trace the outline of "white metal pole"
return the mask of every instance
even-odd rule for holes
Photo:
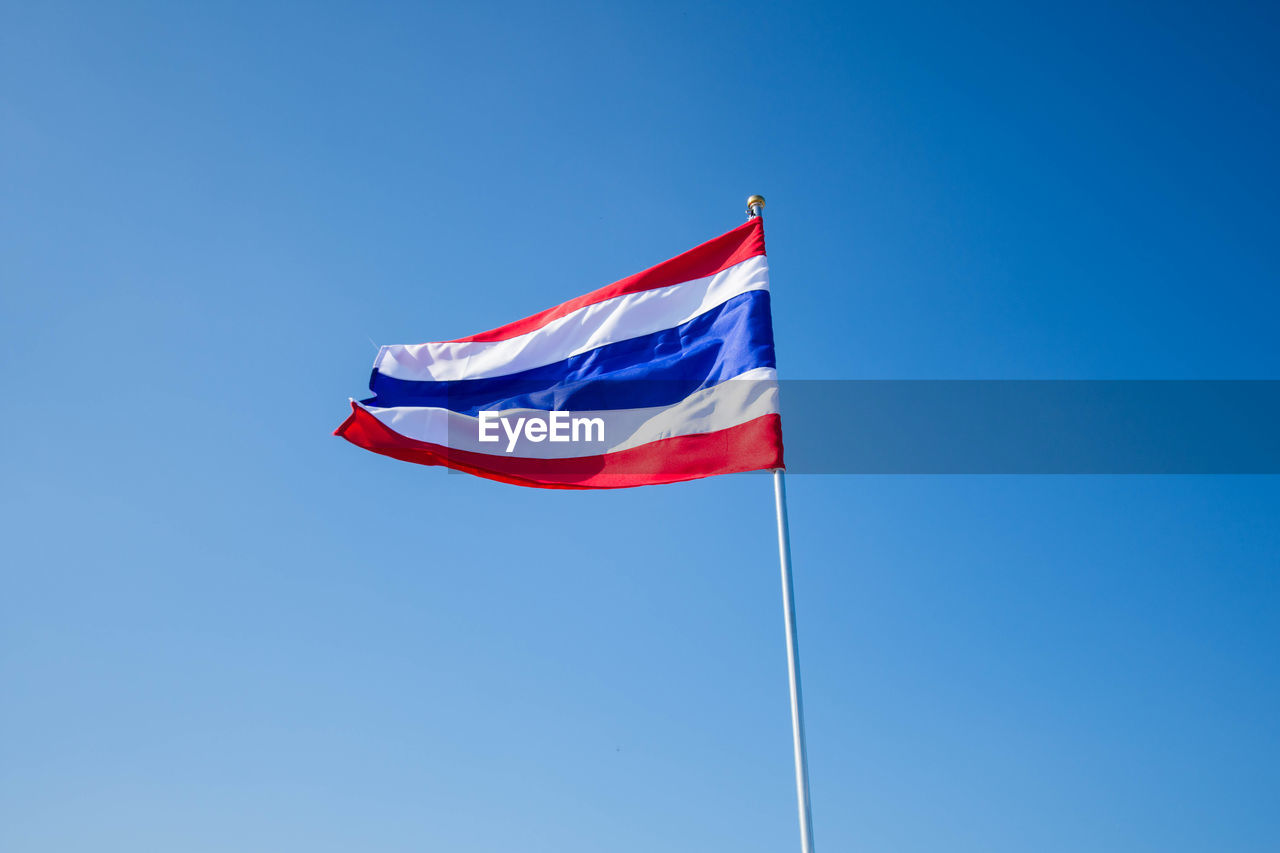
[[[799,653],[791,563],[789,529],[783,468],[773,471],[787,653],[799,822],[802,853],[813,853],[814,849],[808,773],[807,752],[803,718],[803,706],[799,662]],[[762,196],[754,195],[748,199],[748,217],[761,216],[766,202]]]
[[[788,519],[783,469],[775,469],[773,473],[779,544],[784,616],[785,623],[797,793],[802,853],[814,853],[808,772],[806,740],[805,736],[793,583],[792,577]]]

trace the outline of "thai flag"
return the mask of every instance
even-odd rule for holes
[[[585,295],[492,330],[452,341],[381,347],[369,385],[375,396],[352,405],[352,415],[334,432],[358,446],[405,461],[442,466],[509,483],[550,488],[615,488],[674,482],[734,472],[782,468],[783,460],[767,265],[761,216],[663,263]]]

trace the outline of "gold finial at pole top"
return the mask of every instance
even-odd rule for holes
[[[765,198],[757,194],[749,197],[747,201],[747,213],[749,218],[753,218],[760,215],[765,206]]]

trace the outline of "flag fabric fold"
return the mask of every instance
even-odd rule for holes
[[[548,488],[614,488],[673,482],[784,465],[762,219],[758,218],[641,273],[491,331],[451,341],[381,347],[369,382],[373,397],[352,404],[352,414],[334,433],[365,449],[406,461],[442,466],[504,482]]]

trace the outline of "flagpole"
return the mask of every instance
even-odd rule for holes
[[[802,853],[814,853],[808,772],[807,753],[803,716],[803,707],[799,663],[799,656],[791,562],[789,528],[784,477],[784,469],[773,469],[773,477],[777,524],[788,669],[801,849]],[[748,199],[748,218],[761,217],[766,202],[762,196],[754,195]]]

